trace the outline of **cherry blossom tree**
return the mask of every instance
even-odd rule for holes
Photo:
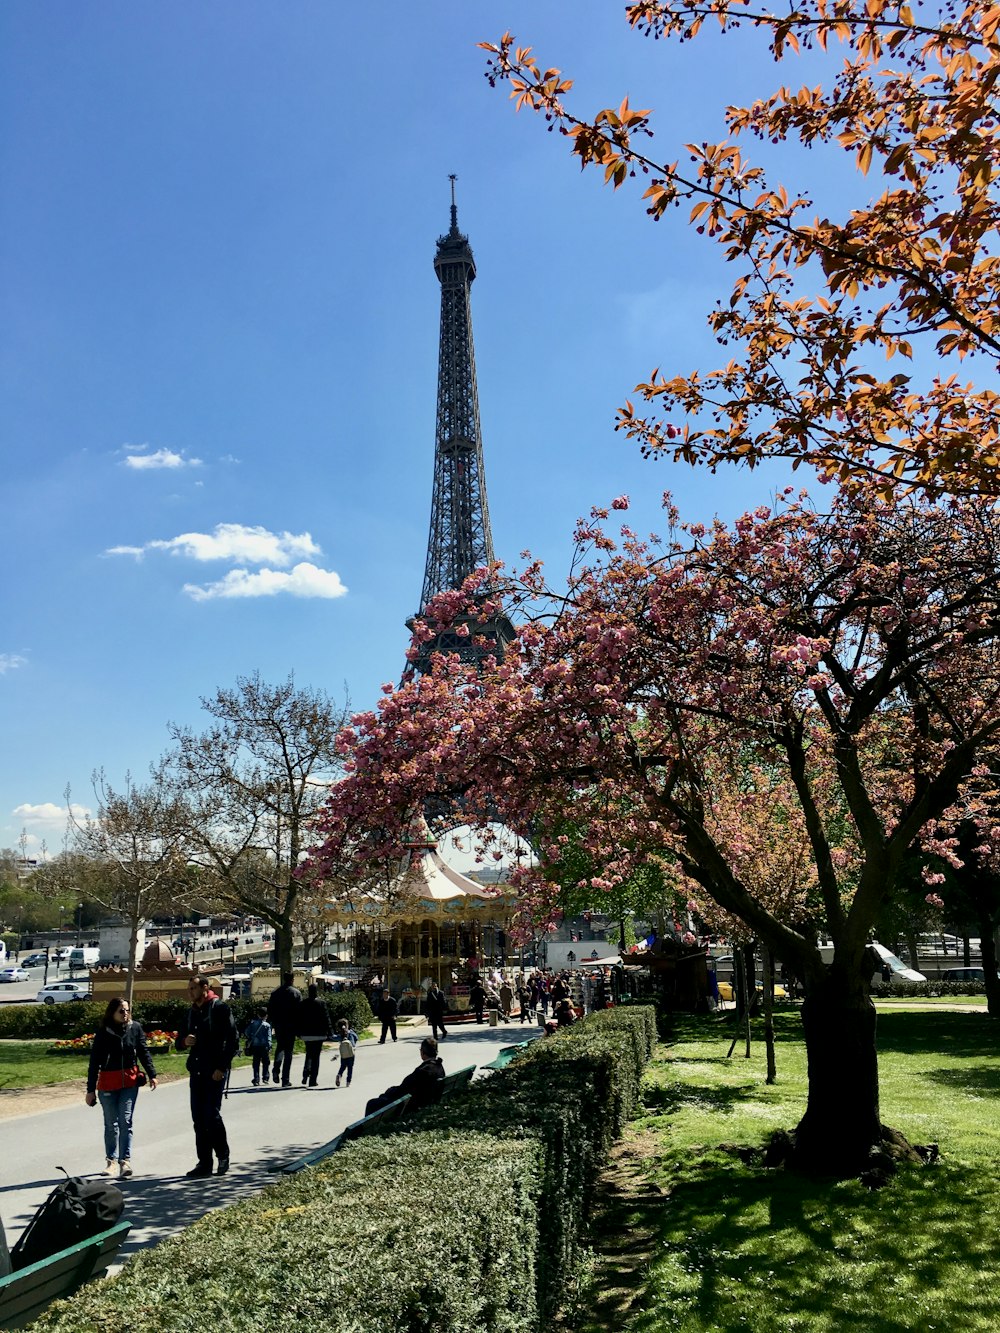
[[[881,1122],[868,944],[873,921],[894,892],[902,860],[929,830],[937,838],[1000,726],[1000,523],[982,500],[941,504],[880,494],[877,484],[857,483],[835,494],[822,514],[791,493],[729,525],[683,525],[668,507],[666,540],[643,542],[627,529],[613,541],[601,510],[576,530],[577,555],[566,588],[551,587],[540,564],[531,564],[501,589],[521,631],[503,663],[488,661],[480,675],[454,657],[437,656],[432,672],[397,689],[386,684],[379,709],[357,715],[337,743],[346,769],[318,823],[325,838],[314,867],[335,866],[359,828],[372,830],[371,855],[398,855],[414,809],[460,795],[464,818],[531,828],[542,847],[570,810],[585,830],[595,899],[629,878],[636,846],[667,848],[702,893],[741,921],[806,982],[802,1016],[809,1063],[809,1101],[794,1136],[794,1159],[806,1167],[853,1172],[887,1141],[908,1150]],[[768,871],[718,796],[716,774],[742,770],[748,751],[786,794],[784,820],[808,841],[812,865],[794,893],[807,905],[812,896],[836,947],[833,964],[823,963],[813,911],[788,912],[773,890],[785,890],[786,867]],[[480,601],[497,571],[486,571],[432,603],[414,636],[429,638]],[[557,891],[537,865],[515,875],[533,915],[543,914]]]

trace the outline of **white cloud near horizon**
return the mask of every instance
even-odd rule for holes
[[[50,823],[56,820],[65,820],[67,813],[67,807],[52,802],[44,802],[39,804],[23,803],[15,808],[12,813],[16,818],[26,824]],[[70,807],[75,818],[82,819],[91,813],[89,807],[84,806],[77,803],[71,803]]]
[[[151,453],[143,453],[129,452],[123,461],[126,467],[136,470],[175,469],[187,467],[198,467],[202,465],[200,458],[186,458],[181,454],[167,448],[161,448]],[[125,446],[127,450],[133,446]],[[144,449],[149,446],[139,446]]]
[[[217,560],[249,563],[259,565],[270,564],[283,568],[289,566],[297,558],[322,554],[321,549],[308,532],[297,534],[287,532],[273,533],[263,527],[221,522],[209,533],[188,532],[171,539],[149,541],[142,546],[124,545],[108,548],[104,554],[141,556],[148,551],[159,550],[203,562]]]
[[[27,659],[22,655],[10,653],[0,653],[0,675],[4,675],[7,671],[16,669],[26,664]]]
[[[265,568],[253,573],[245,569],[231,569],[222,580],[207,585],[185,584],[183,590],[197,602],[223,598],[253,598],[286,594],[296,597],[311,598],[337,598],[345,595],[348,590],[336,572],[322,569],[309,562],[299,562],[290,572]]]

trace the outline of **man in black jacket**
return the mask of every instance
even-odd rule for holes
[[[432,1037],[437,1038],[440,1029],[440,1040],[446,1038],[444,1019],[449,1004],[444,994],[434,981],[432,982],[427,993],[425,1004],[425,1009],[427,1020],[432,1029]]]
[[[380,1039],[380,1044],[385,1044],[387,1032],[390,1032],[393,1042],[397,1041],[396,1022],[396,1017],[398,1010],[398,1001],[393,997],[388,989],[384,989],[379,1004],[377,1014],[382,1023],[382,1029]]]
[[[401,1084],[391,1087],[378,1097],[367,1102],[365,1114],[369,1114],[408,1094],[411,1099],[408,1110],[417,1110],[439,1101],[441,1094],[440,1084],[446,1075],[438,1053],[438,1044],[434,1038],[424,1038],[420,1044],[421,1064],[402,1080]]]
[[[239,1044],[230,1007],[216,998],[203,977],[195,976],[187,983],[191,1007],[179,1027],[175,1044],[177,1049],[188,1052],[187,1067],[189,1071],[190,1105],[195,1134],[198,1161],[195,1167],[186,1173],[189,1178],[207,1177],[213,1174],[213,1151],[218,1160],[217,1175],[223,1175],[229,1170],[230,1154],[226,1130],[221,1114],[222,1101],[229,1070]]]
[[[276,1045],[272,1068],[272,1079],[275,1084],[279,1083],[286,1088],[291,1086],[291,1067],[295,1041],[298,1034],[300,1011],[302,1000],[301,992],[294,986],[294,974],[285,972],[282,977],[282,985],[272,992],[268,1002],[268,1018],[274,1028]]]

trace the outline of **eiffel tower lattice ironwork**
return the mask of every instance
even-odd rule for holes
[[[495,561],[485,481],[469,290],[477,272],[468,237],[458,230],[454,183],[456,176],[451,176],[450,231],[438,239],[434,265],[441,287],[441,310],[434,475],[429,538],[421,601],[421,609],[439,592],[460,587],[469,574]],[[514,628],[503,612],[480,619],[471,617],[463,623],[467,636],[450,629],[422,646],[412,667],[421,672],[429,671],[434,652],[458,653],[465,661],[480,662],[487,654],[502,658],[505,646],[514,636]]]

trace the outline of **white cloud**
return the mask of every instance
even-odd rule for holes
[[[0,675],[26,664],[26,658],[18,654],[0,653]]]
[[[24,803],[16,807],[12,813],[20,821],[25,824],[50,823],[57,820],[65,820],[67,811],[66,807],[52,802],[46,802],[38,804]],[[72,802],[71,807],[74,817],[81,819],[90,813],[89,808]]]
[[[38,803],[21,803],[11,812],[16,821],[16,840],[19,847],[23,839],[25,850],[29,855],[36,855],[42,851],[43,846],[48,849],[61,843],[66,833],[67,819],[67,807],[51,802]],[[88,807],[72,802],[71,809],[76,820],[82,822],[91,812]]]
[[[244,569],[230,570],[222,580],[206,585],[185,584],[184,591],[197,602],[221,598],[252,598],[277,595],[281,593],[304,598],[335,598],[345,595],[348,590],[336,572],[321,569],[309,562],[301,562],[288,572],[265,569],[252,573]]]
[[[144,551],[159,550],[200,561],[237,561],[260,565],[268,564],[286,568],[297,558],[322,554],[321,549],[309,534],[273,533],[261,526],[221,523],[210,533],[185,533],[171,539],[149,541],[143,547],[121,546],[110,548],[104,553],[111,555],[122,554],[141,555]]]
[[[124,466],[136,470],[173,469],[202,466],[199,458],[186,458],[181,454],[167,448],[161,448],[151,453],[142,453],[130,452],[124,460]],[[128,451],[134,446],[125,446]],[[141,449],[149,446],[140,446]]]

